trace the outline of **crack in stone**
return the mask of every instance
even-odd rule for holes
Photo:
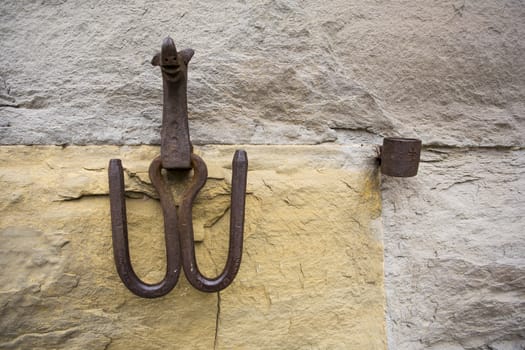
[[[422,150],[427,151],[427,150],[437,152],[441,150],[446,150],[469,151],[482,151],[486,150],[507,151],[516,151],[525,149],[525,146],[521,145],[460,145],[452,145],[442,144],[434,142],[427,143],[423,143]]]
[[[81,194],[75,196],[71,196],[59,194],[60,198],[53,200],[55,202],[63,202],[80,200],[84,198],[101,197],[108,197],[107,193],[100,194],[92,193],[79,193]]]
[[[460,180],[456,181],[446,187],[439,189],[442,191],[444,191],[449,189],[457,185],[465,184],[475,182],[480,180],[483,178],[477,177],[470,177]]]
[[[22,107],[18,104],[0,104],[0,108],[19,108]]]
[[[330,131],[331,130],[338,131],[361,132],[362,132],[377,136],[381,136],[379,132],[372,131],[371,126],[362,127],[364,126],[354,126],[356,127],[348,126],[329,126]]]
[[[223,218],[230,209],[231,205],[228,205],[222,212],[211,220],[212,221],[205,224],[204,225],[205,228],[210,228],[212,227]]]
[[[214,346],[214,347],[212,348],[217,349],[218,343],[218,335],[219,331],[220,315],[221,307],[220,305],[221,301],[220,292],[217,292],[217,310],[215,327]]]
[[[69,339],[74,335],[78,334],[79,330],[77,327],[73,328],[66,329],[40,333],[25,333],[18,336],[12,340],[8,342],[0,343],[0,347],[5,349],[16,348],[20,345],[26,341],[30,339],[37,339],[48,338],[54,343],[58,344],[63,343],[65,339]]]
[[[272,193],[273,191],[273,190],[272,186],[267,183],[263,178],[262,181],[265,187],[267,187]]]
[[[105,337],[109,339],[109,340],[107,344],[105,344],[104,349],[105,350],[109,349],[110,345],[112,344],[113,340],[111,337],[107,337],[107,336]]]
[[[355,187],[351,185],[347,182],[343,180],[339,180],[344,184],[348,187],[348,188],[354,192],[354,193],[359,194],[359,192]]]

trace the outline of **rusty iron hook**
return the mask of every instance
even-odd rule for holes
[[[151,182],[159,194],[163,214],[167,260],[166,265],[166,273],[164,279],[155,284],[144,283],[135,273],[130,260],[126,212],[124,178],[122,164],[119,159],[111,159],[109,165],[109,186],[114,256],[118,274],[128,289],[138,296],[152,298],[163,296],[174,288],[180,275],[181,265],[190,284],[204,292],[217,292],[229,286],[238,272],[242,256],[246,188],[248,164],[247,155],[244,150],[236,150],[232,164],[232,182],[230,220],[230,236],[228,256],[224,269],[217,277],[211,279],[202,275],[198,268],[196,260],[192,218],[192,207],[197,194],[205,184],[207,179],[207,167],[203,160],[195,154],[189,136],[187,105],[187,66],[194,53],[193,49],[186,49],[178,52],[172,39],[167,36],[162,43],[161,52],[155,55],[151,62],[155,66],[160,66],[163,80],[163,107],[161,137],[161,155],[152,161],[149,170]],[[193,176],[189,185],[183,192],[180,205],[176,206],[168,185],[164,180],[162,169],[169,171],[179,171],[186,172],[193,169]]]

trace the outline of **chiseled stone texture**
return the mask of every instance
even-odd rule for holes
[[[193,1],[64,1],[3,0],[0,12],[0,143],[5,144],[147,144],[159,142],[161,82],[159,69],[151,66],[149,61],[166,35],[173,35],[179,48],[192,47],[197,51],[189,67],[189,107],[193,139],[197,143],[245,143],[268,144],[374,141],[381,136],[416,136],[433,145],[478,146],[511,146],[524,144],[525,110],[525,8],[520,0],[373,1],[341,0],[320,2],[316,0]]]
[[[219,293],[205,294],[192,289],[182,275],[176,288],[165,297],[151,300],[135,297],[120,282],[113,264],[107,179],[107,166],[109,158],[121,158],[125,169],[131,253],[137,273],[150,282],[163,276],[164,252],[160,209],[147,175],[148,164],[157,154],[159,148],[150,146],[69,146],[0,146],[0,182],[4,190],[0,194],[0,270],[0,349],[332,349],[386,349],[380,187],[374,146],[350,146],[245,146],[250,160],[243,261],[238,276],[230,287]],[[222,268],[228,243],[230,170],[234,148],[229,146],[209,146],[196,149],[209,165],[209,180],[195,204],[194,225],[198,235],[197,256],[202,269],[210,276]]]
[[[224,143],[248,143],[255,144],[380,143],[380,136],[419,136],[428,147],[419,177],[412,179],[384,179],[385,261],[391,350],[426,349],[455,350],[459,349],[524,350],[523,310],[515,301],[523,296],[522,280],[513,278],[523,272],[523,262],[516,257],[523,256],[523,182],[516,177],[523,172],[523,162],[511,163],[511,153],[522,159],[522,151],[510,148],[525,146],[525,7],[520,0],[369,1],[339,0],[322,2],[285,0],[152,2],[141,0],[129,1],[3,0],[0,6],[0,144],[158,144],[161,109],[161,81],[158,69],[148,63],[165,35],[173,35],[179,48],[193,47],[196,51],[189,68],[189,110],[192,139],[197,144]],[[153,195],[144,174],[131,174],[129,191]],[[83,193],[78,190],[61,194],[74,199]],[[16,194],[6,193],[12,202],[19,200]],[[70,174],[67,181],[84,181]],[[203,239],[205,231],[197,231],[198,239]]]
[[[385,240],[385,280],[389,315],[390,349],[416,350],[422,349],[441,350],[524,350],[525,344],[525,149],[462,149],[428,148],[422,154],[423,162],[417,177],[409,179],[382,178],[383,216]]]

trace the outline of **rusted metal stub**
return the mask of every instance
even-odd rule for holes
[[[383,141],[383,145],[381,148],[381,172],[386,175],[397,177],[411,177],[417,175],[421,149],[421,140],[409,138],[385,138]]]
[[[187,49],[177,52],[174,40],[168,37],[163,40],[161,48],[161,52],[156,54],[153,58],[151,62],[154,66],[160,66],[162,72],[163,84],[163,107],[161,137],[161,157],[162,167],[166,169],[190,169],[192,148],[189,133],[187,103],[187,80],[188,64],[195,52],[191,49]]]
[[[192,155],[192,164],[194,171],[193,179],[183,194],[178,213],[179,223],[179,230],[182,254],[182,263],[186,277],[190,283],[197,289],[204,292],[217,292],[229,286],[235,277],[239,269],[242,256],[245,206],[245,199],[248,163],[247,155],[244,150],[236,150],[232,164],[232,181],[229,247],[227,260],[223,271],[216,278],[207,278],[200,272],[196,261],[192,217],[192,208],[194,199],[207,180],[207,169],[203,160],[195,154]]]
[[[141,297],[148,298],[160,297],[170,292],[176,286],[181,270],[181,265],[176,209],[169,190],[162,180],[160,158],[156,158],[150,165],[150,177],[159,194],[161,203],[163,209],[166,252],[166,271],[164,279],[154,284],[145,283],[137,276],[132,266],[129,253],[129,249],[123,169],[120,159],[111,159],[109,165],[109,189],[113,245],[114,257],[117,271],[122,281],[130,291]]]

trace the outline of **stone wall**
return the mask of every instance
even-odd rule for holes
[[[522,149],[428,148],[424,154],[424,160],[417,178],[406,180],[383,178],[383,219],[385,234],[385,256],[386,286],[391,334],[391,349],[523,349],[525,345],[524,335],[525,313],[524,219],[525,197],[525,153]]]
[[[362,145],[369,150],[385,136],[421,137],[425,146],[419,176],[411,179],[382,178],[386,294],[389,349],[525,349],[525,281],[524,195],[525,83],[525,6],[522,1],[340,1],[199,1],[155,3],[143,1],[42,1],[3,1],[0,11],[0,142],[4,145],[79,145],[112,144],[123,145],[158,144],[161,102],[160,72],[148,63],[165,35],[173,36],[179,48],[191,47],[197,51],[189,66],[189,104],[191,136],[195,144],[319,144]],[[324,149],[312,146],[312,159]],[[319,344],[320,348],[339,348],[333,344]]]
[[[108,158],[121,158],[126,169],[128,220],[132,261],[139,276],[152,283],[163,278],[165,267],[161,209],[147,174],[149,163],[158,153],[158,147],[73,146],[64,148],[53,146],[0,146],[0,178],[4,187],[11,190],[1,192],[0,247],[3,291],[0,295],[0,349],[243,349],[344,348],[378,350],[386,349],[385,306],[379,175],[373,159],[374,147],[318,146],[247,146],[250,168],[247,191],[246,227],[241,268],[233,284],[221,292],[207,294],[194,290],[182,275],[176,288],[164,298],[140,299],[127,290],[116,274],[112,251],[107,178]],[[197,151],[208,164],[208,182],[194,206],[194,227],[197,233],[196,251],[200,268],[207,276],[215,276],[222,270],[228,246],[231,164],[234,147],[209,146]]]

